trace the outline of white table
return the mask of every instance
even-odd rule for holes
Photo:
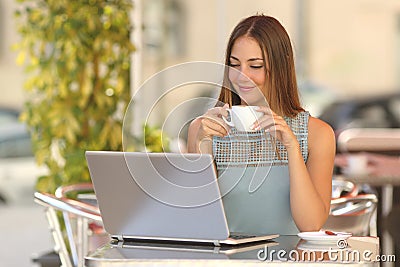
[[[307,243],[296,236],[281,236],[273,240],[275,243],[266,247],[262,243],[248,249],[228,248],[239,252],[222,253],[220,249],[213,246],[203,247],[195,247],[187,245],[171,245],[165,244],[161,245],[136,243],[135,242],[127,244],[114,242],[98,248],[95,252],[85,257],[85,266],[89,267],[118,266],[187,266],[191,267],[198,266],[258,266],[262,265],[283,266],[303,265],[310,266],[320,266],[324,264],[331,266],[342,266],[345,262],[347,266],[379,266],[379,262],[374,261],[379,253],[379,238],[375,237],[352,237],[347,240],[349,247],[342,249],[338,248],[335,244],[327,245],[318,245]],[[361,256],[360,260],[352,256],[357,254]],[[328,250],[332,251],[329,257]],[[299,253],[298,259],[295,252]],[[366,258],[361,255],[368,255]],[[292,258],[288,257],[291,253]],[[267,252],[267,257],[264,252]],[[280,258],[278,253],[281,253]]]

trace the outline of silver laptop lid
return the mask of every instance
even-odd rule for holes
[[[86,157],[105,229],[110,235],[117,236],[153,238],[196,239],[223,240],[227,238],[229,233],[213,163],[212,155],[161,153],[127,152],[93,151],[86,151]]]

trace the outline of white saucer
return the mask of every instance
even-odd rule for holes
[[[297,248],[301,250],[314,251],[326,251],[337,250],[338,248],[337,244],[333,243],[323,243],[317,242],[319,243],[314,242],[306,241],[299,244]],[[350,249],[350,247],[346,245],[346,249]]]
[[[298,236],[303,239],[309,242],[318,243],[328,243],[335,244],[340,240],[345,240],[352,236],[352,234],[350,233],[338,232],[334,232],[338,235],[329,235],[325,233],[325,231],[320,230],[322,231],[308,232],[302,232],[298,233]]]

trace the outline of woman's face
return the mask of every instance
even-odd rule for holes
[[[264,88],[266,77],[266,70],[267,66],[265,66],[262,54],[262,50],[256,40],[250,37],[244,36],[240,37],[234,42],[229,60],[230,66],[236,70],[229,69],[229,78],[236,91],[242,99],[242,104],[253,105],[266,105],[265,97],[262,93],[262,88]]]

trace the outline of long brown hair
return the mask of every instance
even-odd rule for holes
[[[244,36],[250,37],[257,41],[260,46],[265,66],[269,66],[269,69],[265,68],[266,82],[264,88],[260,88],[262,91],[271,109],[278,114],[282,116],[294,117],[301,111],[305,111],[301,106],[299,96],[294,63],[294,59],[292,47],[290,39],[286,31],[279,21],[272,17],[263,15],[256,15],[244,19],[235,27],[230,36],[227,46],[225,58],[225,65],[229,67],[232,48],[235,42],[239,37]],[[241,100],[234,90],[228,78],[228,67],[226,67],[222,89],[218,100],[231,106],[240,104]]]

